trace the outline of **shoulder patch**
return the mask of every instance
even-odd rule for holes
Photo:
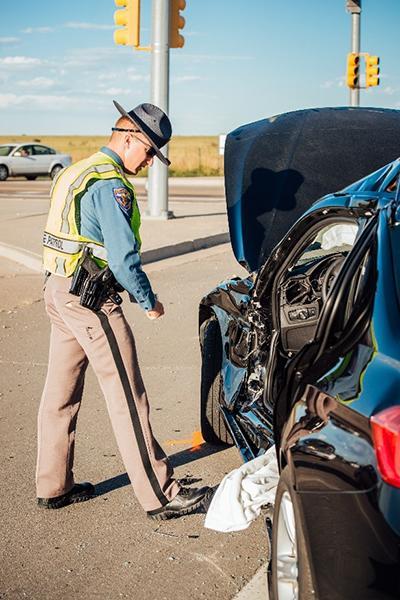
[[[124,212],[129,213],[132,207],[132,201],[130,192],[127,188],[123,187],[113,188],[113,194],[115,199],[120,206]]]

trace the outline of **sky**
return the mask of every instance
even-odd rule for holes
[[[316,106],[345,106],[349,104],[349,91],[345,84],[346,55],[350,51],[351,17],[345,10],[345,0],[186,0],[184,38],[184,48],[170,50],[170,95],[169,112],[176,135],[215,135],[228,132],[241,125],[287,111]],[[116,45],[113,41],[113,15],[116,8],[113,0],[0,0],[2,11],[0,27],[0,134],[106,135],[118,116],[112,102],[114,98],[128,110],[140,103],[150,101],[151,54]],[[400,0],[362,0],[361,31],[361,50],[381,57],[381,86],[361,91],[361,106],[400,108],[399,34]],[[142,11],[141,44],[149,46],[151,39],[151,0],[141,0]]]

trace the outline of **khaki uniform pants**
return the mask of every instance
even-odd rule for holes
[[[98,314],[79,305],[79,298],[68,293],[70,279],[51,275],[47,282],[45,293],[46,310],[51,322],[51,332],[48,371],[38,417],[37,497],[46,498],[58,496],[69,491],[74,484],[73,467],[75,429],[83,391],[85,372],[89,361],[93,368],[105,397],[109,414],[122,458],[136,495],[145,511],[154,510],[167,504],[179,492],[179,486],[172,476],[172,469],[165,454],[153,435],[149,419],[149,406],[137,359],[134,337],[120,307],[107,300]]]

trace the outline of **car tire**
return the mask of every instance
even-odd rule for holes
[[[201,372],[201,395],[200,412],[201,430],[204,440],[209,443],[216,445],[232,445],[233,443],[231,436],[226,426],[220,407],[223,392],[221,378],[222,354],[222,343],[219,323],[215,317],[211,317],[202,324],[200,333],[202,361]]]
[[[9,175],[9,173],[8,168],[4,165],[0,165],[0,181],[6,181]]]
[[[27,178],[25,179],[30,180],[36,180],[37,178],[37,176],[31,175],[25,177]]]
[[[271,563],[269,567],[269,596],[271,600],[284,600],[290,598],[301,600],[308,600],[317,599],[313,583],[309,558],[309,547],[303,529],[303,520],[301,516],[301,507],[298,501],[291,481],[289,467],[285,467],[281,474],[277,488],[273,518]]]
[[[63,168],[61,165],[55,165],[51,170],[50,175],[51,179],[54,179]]]

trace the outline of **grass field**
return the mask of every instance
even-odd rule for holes
[[[214,176],[223,175],[223,157],[218,154],[218,136],[178,136],[173,138],[169,146],[169,157],[171,161],[170,176]],[[73,163],[95,152],[106,143],[108,138],[100,136],[48,136],[35,135],[31,136],[0,136],[0,143],[37,141],[54,148],[59,152],[71,154]],[[146,171],[142,171],[142,175],[146,176]]]

